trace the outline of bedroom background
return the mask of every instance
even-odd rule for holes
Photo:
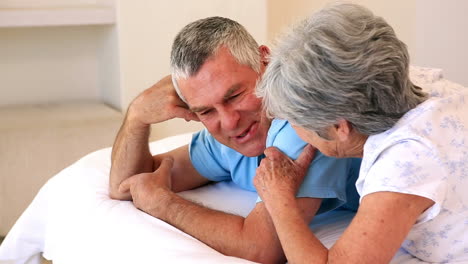
[[[244,25],[260,44],[273,44],[275,38],[286,26],[318,9],[330,1],[324,0],[295,0],[291,1],[271,0],[177,0],[169,1],[143,0],[137,1],[109,0],[1,0],[0,5],[0,238],[5,235],[36,194],[39,189],[51,176],[91,151],[111,146],[128,105],[137,94],[150,86],[169,71],[169,53],[173,37],[186,24],[196,19],[214,15],[230,17]],[[399,37],[408,45],[413,65],[442,68],[447,79],[468,86],[468,36],[465,32],[468,27],[468,18],[464,15],[468,8],[468,2],[461,0],[398,0],[394,1],[376,0],[355,0],[386,19],[395,29]],[[200,129],[202,125],[178,120],[153,126],[152,141],[167,136]]]

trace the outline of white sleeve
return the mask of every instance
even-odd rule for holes
[[[402,193],[415,195],[427,198],[432,200],[436,203],[424,212],[418,219],[417,223],[425,222],[432,219],[440,213],[440,209],[445,197],[447,189],[447,176],[437,155],[436,151],[420,142],[413,140],[408,140],[399,142],[384,150],[374,162],[365,176],[361,193],[361,198],[368,194],[372,193],[385,191]]]

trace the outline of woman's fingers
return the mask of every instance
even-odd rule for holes
[[[301,167],[306,169],[307,168],[308,168],[314,157],[316,152],[316,148],[309,144],[303,149],[303,151],[302,152],[296,160],[295,163]]]

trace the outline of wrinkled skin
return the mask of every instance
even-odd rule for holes
[[[256,172],[256,176],[254,179],[254,184],[260,196],[268,208],[270,203],[277,202],[281,202],[283,198],[286,199],[295,199],[295,196],[306,174],[310,164],[315,154],[315,148],[308,144],[297,160],[293,160],[283,153],[274,147],[266,148],[265,153],[266,157],[262,161]]]

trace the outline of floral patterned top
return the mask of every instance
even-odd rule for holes
[[[424,71],[420,69],[413,81],[430,94],[430,98],[404,115],[394,127],[385,132],[369,137],[364,147],[364,154],[359,177],[356,186],[361,198],[370,193],[386,191],[418,195],[432,200],[436,203],[420,216],[402,245],[409,253],[427,262],[445,262],[468,261],[468,89],[443,79],[440,73]]]

